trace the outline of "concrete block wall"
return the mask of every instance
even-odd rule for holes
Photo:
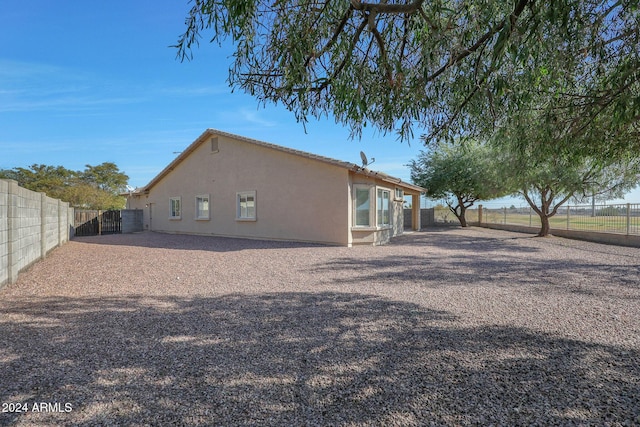
[[[44,195],[43,201],[43,205],[46,209],[45,213],[46,219],[45,230],[45,237],[44,241],[45,247],[45,253],[57,246],[59,243],[59,218],[58,220],[59,213],[58,200]]]
[[[67,203],[48,197],[43,193],[34,192],[18,186],[17,182],[12,180],[0,180],[0,288],[6,284],[15,282],[20,271],[24,270],[34,262],[45,257],[49,251],[69,240],[69,231],[73,218]]]
[[[0,180],[0,288],[3,284],[8,282],[8,265],[9,261],[8,252],[9,245],[8,241],[9,237],[8,228],[8,181],[4,180]]]
[[[427,226],[431,226],[435,224],[435,217],[433,208],[420,208],[420,225],[422,229]],[[411,228],[412,218],[412,213],[411,209],[404,209],[404,225],[405,229],[407,228]]]
[[[16,272],[23,270],[35,260],[42,257],[40,239],[42,238],[41,233],[40,219],[41,215],[41,194],[30,191],[10,183],[9,202],[9,219],[12,224],[11,240],[10,244],[13,249],[13,254],[9,268]],[[15,187],[15,191],[11,190]]]

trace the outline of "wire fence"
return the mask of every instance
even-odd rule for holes
[[[640,235],[640,203],[626,203],[626,204],[562,206],[554,216],[550,218],[550,228],[555,229],[561,229],[581,231],[588,231],[632,235]],[[465,216],[468,222],[480,222],[490,224],[498,224],[521,225],[535,227],[541,227],[540,218],[531,207],[508,207],[494,208],[479,206],[478,208],[468,209]],[[449,216],[455,220],[455,216],[449,211]],[[438,209],[436,209],[436,219],[438,216]],[[443,217],[447,214],[443,213],[439,215]]]

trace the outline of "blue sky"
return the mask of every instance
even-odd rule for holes
[[[36,0],[1,0],[0,12],[0,168],[5,169],[39,163],[81,170],[88,164],[95,165],[108,161],[116,163],[130,178],[130,186],[143,186],[208,127],[359,164],[361,150],[376,161],[372,168],[409,181],[408,163],[417,156],[422,147],[419,139],[400,143],[394,134],[384,135],[371,131],[365,132],[361,140],[349,140],[349,130],[329,119],[307,123],[306,131],[293,115],[280,106],[269,105],[264,108],[253,98],[240,92],[231,93],[226,81],[232,50],[203,40],[192,61],[180,63],[172,47],[184,30],[184,21],[190,6],[187,1],[149,0],[96,2]],[[636,191],[628,200],[640,202],[640,192]]]
[[[185,1],[112,1],[104,2],[3,0],[0,11],[0,169],[39,163],[62,166],[75,170],[107,161],[115,162],[130,178],[130,185],[143,186],[208,127],[347,161],[360,162],[360,149],[377,162],[371,167],[409,181],[409,171],[405,165],[419,153],[421,145],[417,138],[409,144],[397,141],[395,135],[384,136],[368,131],[361,140],[350,140],[348,130],[331,119],[307,124],[307,132],[285,108],[269,105],[263,109],[254,98],[237,91],[232,93],[226,82],[232,50],[203,42],[190,63],[176,60],[176,50],[170,47],[184,30],[184,21],[190,5]]]

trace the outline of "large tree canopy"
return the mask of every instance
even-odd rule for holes
[[[0,170],[0,178],[16,180],[19,185],[32,191],[45,192],[48,196],[69,202],[73,207],[88,209],[122,209],[125,204],[125,198],[120,195],[126,188],[128,181],[128,176],[120,170],[116,164],[109,162],[105,162],[97,166],[87,165],[85,171],[75,171],[67,169],[62,166],[52,166],[41,164],[33,164],[27,168],[17,167],[7,170]]]
[[[636,186],[640,180],[640,158],[637,152],[623,146],[624,138],[614,138],[602,146],[603,150],[590,149],[594,140],[599,141],[596,137],[606,138],[606,134],[597,123],[590,124],[590,132],[578,137],[572,135],[572,124],[562,119],[545,119],[546,110],[542,107],[541,112],[531,110],[512,117],[507,124],[496,132],[492,142],[501,154],[496,156],[503,182],[517,191],[528,203],[541,219],[541,228],[538,236],[547,236],[550,231],[549,219],[555,215],[560,207],[571,199],[580,202],[596,197],[606,200],[619,197]]]
[[[541,94],[555,96],[554,114],[571,123],[574,135],[589,133],[588,124],[595,119],[604,120],[611,133],[622,127],[633,127],[637,137],[626,144],[638,144],[637,125],[640,114],[640,21],[637,0],[563,0],[548,2],[529,0],[397,0],[375,1],[290,0],[195,0],[186,21],[186,31],[177,42],[178,56],[188,59],[203,34],[210,33],[212,41],[221,42],[230,36],[236,48],[229,74],[230,86],[245,90],[263,102],[283,103],[300,121],[332,114],[338,122],[348,125],[356,136],[367,123],[385,132],[395,130],[403,137],[412,136],[415,125],[427,131],[426,138],[490,132],[494,126]],[[565,82],[582,82],[579,88]]]
[[[462,227],[466,227],[466,210],[479,200],[488,200],[501,197],[514,191],[505,184],[510,183],[500,175],[496,155],[489,145],[467,140],[465,144],[450,144],[443,141],[431,145],[427,151],[423,151],[416,160],[410,162],[412,182],[427,189],[426,195],[433,199],[442,199],[459,221]]]

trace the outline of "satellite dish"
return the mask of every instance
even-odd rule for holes
[[[370,164],[374,163],[375,162],[375,158],[371,158],[371,162],[368,161],[366,154],[362,151],[360,151],[360,156],[362,160],[362,167],[364,168]]]
[[[360,151],[360,156],[362,160],[362,164],[364,168],[365,167],[368,165],[368,160],[366,154],[362,151]]]
[[[129,193],[130,191],[130,193],[135,191],[137,189],[129,185],[126,185],[126,188]]]

